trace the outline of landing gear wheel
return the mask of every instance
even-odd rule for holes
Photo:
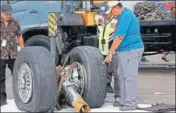
[[[51,53],[46,49],[42,47],[24,47],[26,48],[22,49],[16,58],[13,71],[13,81],[12,79],[13,85],[13,89],[14,99],[17,106],[21,111],[34,112],[46,112],[55,107],[57,96],[57,82],[55,65],[52,59]]]
[[[25,42],[25,47],[30,46],[40,46],[45,48],[50,51],[50,38],[46,36],[42,35],[38,35],[34,36],[29,39]],[[60,60],[57,50],[56,53],[55,60],[56,66],[59,64]]]
[[[92,108],[96,108],[100,107],[104,104],[104,100],[106,95],[106,66],[102,63],[104,59],[100,52],[97,48],[88,46],[82,46],[74,48],[69,54],[70,58],[70,64],[75,63],[78,65],[78,75],[80,76],[77,76],[76,81],[79,81],[77,85],[79,87],[75,88],[77,91],[84,99],[90,106]],[[72,76],[74,78],[75,76],[76,75]],[[72,82],[74,81],[72,78]]]

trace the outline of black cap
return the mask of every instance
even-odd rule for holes
[[[5,4],[1,5],[1,11],[7,13],[8,14],[12,14],[12,7],[8,4]]]

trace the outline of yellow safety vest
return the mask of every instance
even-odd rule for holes
[[[109,40],[110,38],[113,34],[116,28],[116,25],[118,21],[119,20],[115,18],[112,16],[105,24],[104,17],[101,15],[97,14],[95,17],[95,19],[97,26],[97,33],[99,41],[99,49],[103,55],[107,55],[109,51],[109,48],[111,40]],[[99,20],[102,20],[102,24],[100,26],[99,24]]]

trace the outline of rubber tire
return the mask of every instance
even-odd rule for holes
[[[34,36],[28,39],[25,43],[25,47],[30,46],[41,46],[45,48],[50,51],[50,41],[49,37],[48,37],[44,35],[37,35],[35,36]],[[56,59],[55,57],[56,63],[56,67],[58,65],[59,61],[59,56],[57,51],[56,54]]]
[[[34,112],[46,112],[48,111],[55,106],[57,97],[57,84],[56,71],[54,63],[52,60],[52,57],[49,51],[46,49],[42,47],[25,47],[25,48],[21,50],[16,58],[13,71],[13,78],[12,82],[14,99],[17,106],[21,111]],[[27,63],[30,67],[33,73],[32,78],[33,82],[32,91],[32,96],[28,103],[26,104],[24,104],[21,100],[19,96],[18,89],[18,69],[21,63]]]
[[[100,52],[97,48],[88,46],[80,46],[75,48],[69,53],[70,59],[70,63],[77,62],[81,63],[85,68],[87,75],[85,78],[85,88],[84,93],[82,96],[86,102],[90,105],[91,108],[97,108],[101,107],[104,103],[104,100],[106,96],[106,65],[102,63],[104,59]]]

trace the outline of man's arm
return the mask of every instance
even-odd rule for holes
[[[110,47],[109,55],[112,55],[116,50],[119,46],[124,38],[125,37],[119,36],[117,36],[113,41],[111,48]]]
[[[115,53],[116,50],[119,46],[123,40],[124,38],[121,36],[116,36],[118,37],[114,37],[116,38],[114,39],[111,47],[109,52],[104,61],[108,63],[112,61],[112,57],[113,53]]]
[[[21,48],[24,48],[24,43],[22,35],[21,34],[18,38],[18,42]]]
[[[20,48],[24,48],[24,43],[21,30],[19,23],[17,21],[16,25],[17,23],[17,28],[16,35],[18,39],[18,43],[20,46]]]

